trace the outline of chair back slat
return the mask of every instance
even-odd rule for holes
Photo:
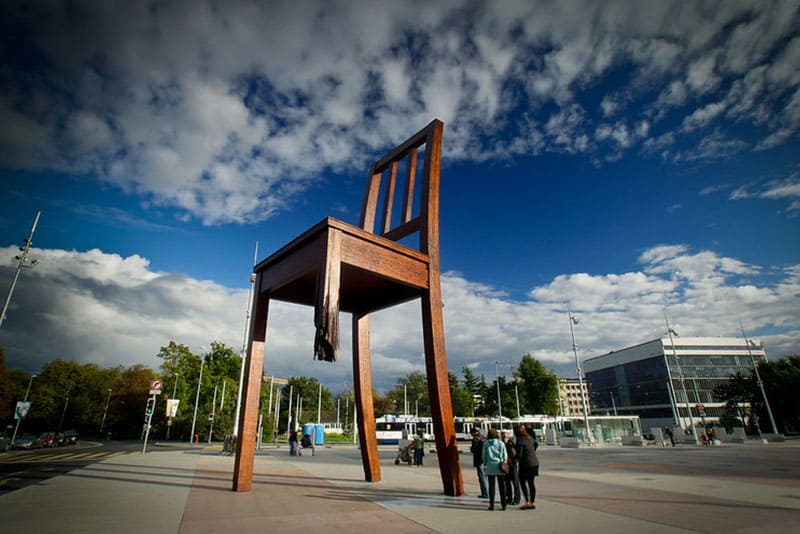
[[[427,219],[431,213],[432,201],[436,206],[434,213],[438,216],[439,163],[442,129],[442,123],[435,119],[427,126],[372,165],[367,183],[362,209],[360,225],[363,229],[374,233],[380,201],[380,218],[379,235],[397,241],[417,232],[421,233],[433,231],[438,232],[438,225],[431,226]],[[397,224],[392,220],[396,189],[398,184],[397,173],[401,163],[405,164],[405,179],[401,180],[402,194],[402,209]],[[425,149],[425,164],[422,171],[420,187],[417,189],[418,151],[423,145]],[[420,244],[421,251],[427,253],[428,243],[431,236],[421,235]],[[414,217],[414,207],[419,201],[419,215]],[[383,185],[384,173],[387,181]],[[437,191],[429,191],[433,187]],[[435,156],[436,161],[430,161]]]
[[[393,208],[396,179],[398,165],[398,161],[393,161],[390,167],[388,183],[384,198],[384,204],[382,216],[381,234],[385,234],[391,230],[392,208]]]

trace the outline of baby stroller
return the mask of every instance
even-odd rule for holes
[[[412,466],[413,458],[413,454],[414,446],[413,441],[406,439],[400,439],[398,447],[398,454],[395,460],[395,465],[399,465],[402,461]]]

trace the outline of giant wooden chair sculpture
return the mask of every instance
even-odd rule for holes
[[[335,361],[339,333],[338,316],[340,310],[353,314],[353,366],[362,462],[367,482],[381,480],[372,397],[368,313],[421,297],[425,359],[439,464],[445,495],[463,495],[463,482],[456,443],[445,350],[440,281],[439,238],[439,178],[443,123],[435,120],[373,165],[368,178],[359,228],[328,217],[255,266],[256,290],[253,305],[249,354],[240,420],[233,486],[234,491],[247,491],[251,488],[260,384],[262,373],[269,301],[273,299],[315,306],[316,335],[314,344],[315,358]],[[395,197],[398,170],[402,164],[405,169],[403,197]],[[417,155],[424,144],[424,159],[421,183],[417,183]],[[419,238],[418,250],[398,242],[403,239],[408,240],[415,232]],[[402,199],[402,213],[393,217],[394,198]],[[383,198],[379,231],[374,230],[381,195]],[[419,193],[418,215],[414,216],[415,191]]]

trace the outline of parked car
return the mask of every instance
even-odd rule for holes
[[[74,445],[78,443],[79,436],[77,431],[73,429],[74,430],[68,430],[63,433],[63,438],[62,445]]]
[[[58,445],[58,440],[56,432],[44,432],[39,436],[38,441],[38,445],[41,447],[54,447]]]
[[[24,434],[22,435],[17,435],[12,445],[12,448],[17,449],[32,449],[37,447],[37,436],[30,434]]]

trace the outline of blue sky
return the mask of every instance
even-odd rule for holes
[[[369,162],[438,116],[445,124],[441,198],[442,260],[448,359],[453,372],[469,366],[493,379],[496,361],[514,363],[529,352],[562,376],[574,376],[566,307],[582,317],[576,334],[582,358],[662,336],[664,309],[682,335],[740,336],[739,322],[776,357],[800,352],[800,20],[798,2],[450,2],[205,2],[76,4],[68,9],[59,2],[5,2],[1,8],[0,131],[0,275],[11,282],[16,250],[39,209],[43,214],[34,242],[38,266],[24,271],[0,336],[11,366],[34,370],[55,356],[106,365],[157,364],[158,348],[173,339],[197,350],[218,340],[240,349],[254,244],[258,241],[260,259],[329,214],[355,224]],[[313,373],[335,391],[352,382],[346,338],[337,364],[311,363],[311,310],[279,305],[272,316],[266,368],[280,377]],[[381,390],[422,365],[418,306],[414,303],[380,314],[373,320],[374,381]]]

